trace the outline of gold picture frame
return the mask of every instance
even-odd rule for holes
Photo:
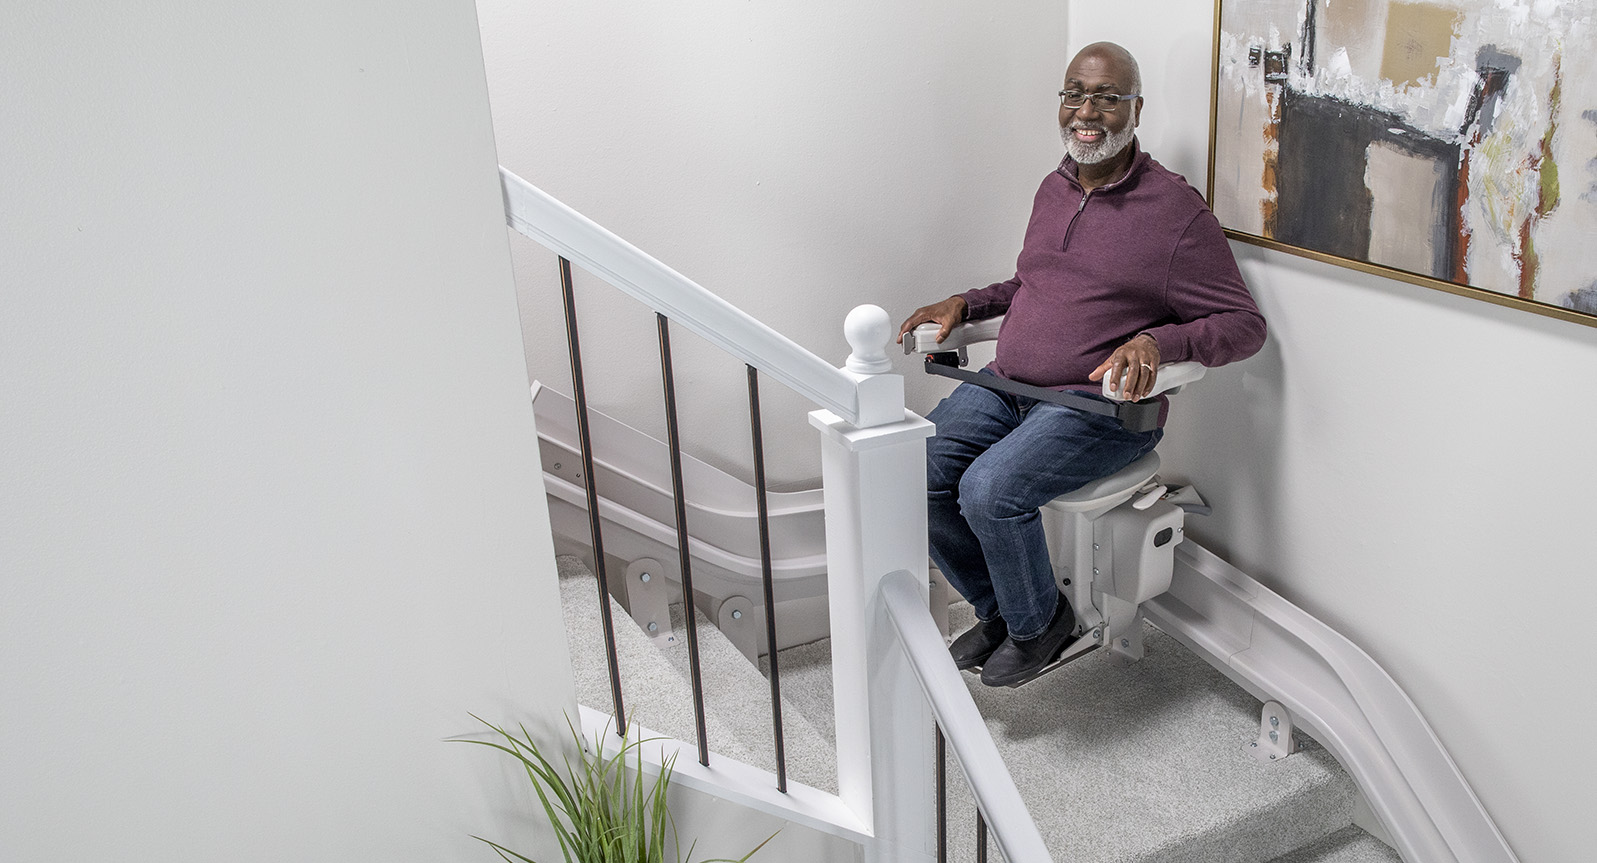
[[[1590,2],[1570,0],[1507,7],[1492,0],[1334,0],[1215,0],[1207,199],[1229,237],[1247,243],[1589,326],[1597,326],[1597,64],[1565,59],[1565,51],[1594,43],[1597,27]]]

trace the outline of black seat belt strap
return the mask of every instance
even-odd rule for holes
[[[1054,390],[1027,384],[992,375],[982,375],[939,360],[937,354],[928,354],[925,363],[926,372],[992,389],[1056,404],[1115,419],[1130,432],[1145,432],[1157,429],[1161,403],[1151,399],[1138,402],[1113,402],[1092,397],[1078,392]]]

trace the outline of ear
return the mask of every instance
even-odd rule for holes
[[[1136,97],[1133,110],[1132,127],[1137,128],[1140,124],[1140,115],[1144,100],[1140,95]]]

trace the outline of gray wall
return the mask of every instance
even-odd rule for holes
[[[0,285],[0,778],[0,860],[468,860],[490,853],[468,835],[524,836],[529,822],[509,810],[524,783],[485,751],[442,741],[475,728],[466,712],[550,730],[573,705],[559,616],[476,22],[470,2],[402,6],[355,2],[99,4],[24,0],[0,31]]]
[[[841,323],[853,305],[870,301],[888,309],[896,322],[916,306],[1011,276],[1036,184],[1060,160],[1056,94],[1065,53],[1064,14],[1057,3],[1044,0],[990,4],[911,0],[865,3],[751,3],[735,0],[663,5],[635,0],[538,4],[479,0],[500,159],[507,167],[813,351],[840,364],[849,353]],[[579,271],[577,284],[592,404],[639,428],[664,437],[654,318],[644,307]],[[750,479],[744,369],[684,332],[673,340],[684,442],[696,456]],[[513,243],[531,376],[570,393],[554,257],[519,237]],[[777,488],[814,487],[819,477],[818,443],[803,414],[814,406],[773,383],[762,390],[771,478]],[[912,400],[925,407],[947,388],[903,360]]]

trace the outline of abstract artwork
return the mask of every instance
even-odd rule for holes
[[[1597,57],[1597,2],[1576,0],[1219,0],[1217,18],[1210,182],[1210,203],[1224,227],[1238,239],[1597,326]]]

